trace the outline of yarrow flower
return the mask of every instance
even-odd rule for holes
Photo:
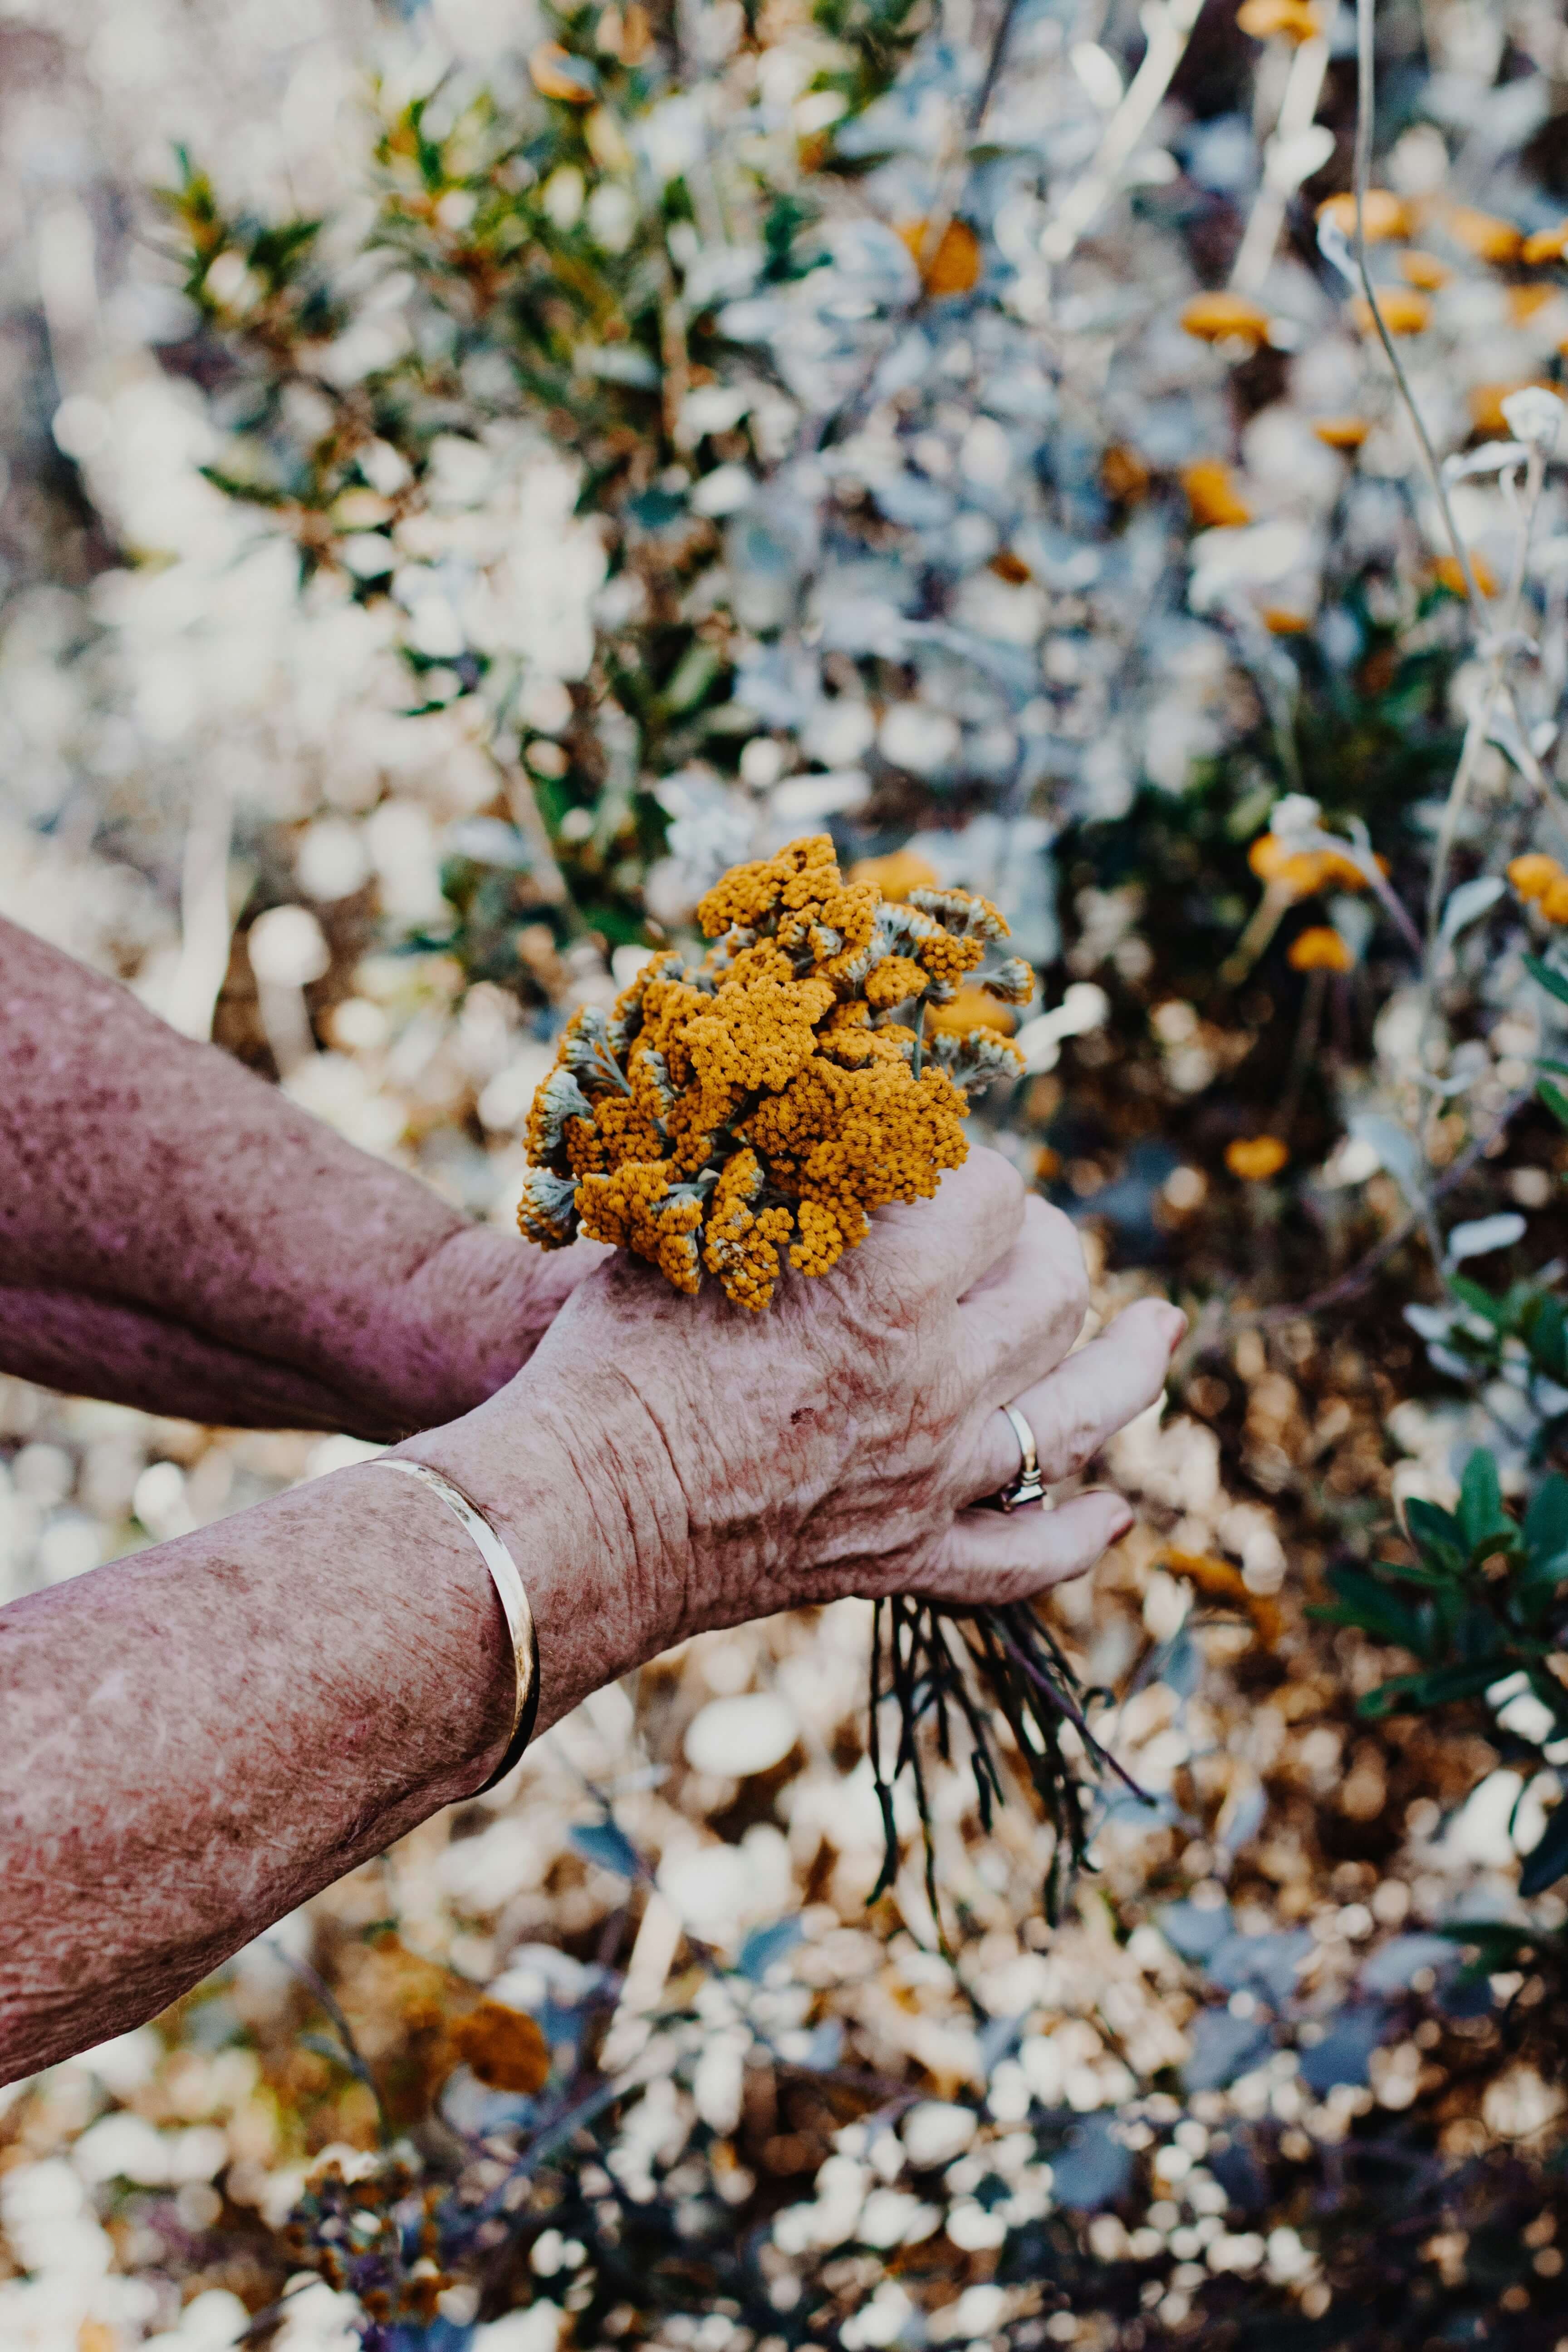
[[[712,945],[696,964],[677,949],[652,960],[608,1013],[591,1006],[575,1014],[534,1100],[528,1129],[531,1166],[518,1215],[523,1232],[548,1248],[565,1245],[580,1232],[645,1256],[679,1289],[695,1294],[707,1272],[734,1302],[757,1311],[770,1304],[785,1261],[800,1275],[822,1274],[865,1237],[877,1208],[934,1195],[942,1172],[963,1163],[969,1093],[996,1077],[1023,1076],[1023,1057],[999,1031],[1035,992],[1033,970],[1019,957],[991,960],[1008,926],[989,901],[963,890],[918,886],[893,902],[873,878],[845,879],[827,835],[797,840],[771,858],[732,867],[699,905],[698,921]]]

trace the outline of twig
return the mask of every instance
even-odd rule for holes
[[[993,37],[984,71],[970,110],[970,130],[972,138],[977,133],[987,112],[1004,66],[1021,0],[1005,0]]]
[[[279,1939],[269,1937],[267,1944],[308,1990],[327,2014],[343,2047],[345,2066],[371,2093],[376,2107],[383,2147],[391,2145],[393,2135],[390,2119],[379,2085],[361,2051],[348,2020],[327,1983],[309,1962],[294,1958]]]
[[[1143,59],[1104,131],[1094,161],[1068,192],[1040,238],[1040,254],[1052,264],[1066,261],[1089,226],[1117,189],[1122,171],[1149,126],[1184,54],[1202,7],[1202,0],[1155,0],[1142,14],[1148,39]]]
[[[1269,1327],[1323,1311],[1357,1295],[1369,1283],[1378,1267],[1422,1229],[1426,1222],[1422,1211],[1413,1211],[1347,1273],[1300,1302],[1231,1313],[1226,1318],[1232,1325],[1258,1324]],[[1531,1088],[1512,1095],[1491,1128],[1475,1139],[1431,1189],[1434,1201],[1447,1194],[1462,1182],[1532,1096]]]
[[[1441,925],[1447,872],[1482,749],[1489,738],[1498,696],[1503,689],[1527,574],[1529,550],[1545,471],[1545,457],[1540,446],[1532,446],[1529,457],[1524,510],[1512,574],[1505,595],[1500,623],[1490,639],[1486,678],[1468,721],[1459,760],[1446,803],[1434,855],[1427,897],[1423,977],[1415,1054],[1416,1067],[1425,1074],[1427,1067],[1426,1049],[1434,1008],[1442,944]]]
[[[1353,168],[1354,217],[1354,257],[1366,302],[1416,437],[1423,461],[1463,581],[1474,624],[1479,630],[1486,625],[1486,606],[1458,527],[1439,466],[1406,374],[1377,299],[1365,257],[1364,208],[1369,187],[1375,118],[1375,0],[1357,0],[1357,110]]]
[[[1321,35],[1302,43],[1295,51],[1273,134],[1265,145],[1263,178],[1233,266],[1230,283],[1236,291],[1251,294],[1262,283],[1272,262],[1289,199],[1305,175],[1290,167],[1286,158],[1314,122],[1330,58],[1330,42]]]
[[[926,264],[937,251],[960,204],[971,165],[971,152],[1001,78],[1020,0],[1006,0],[992,38],[985,68],[969,111],[964,138],[945,140],[946,154],[939,160],[936,192],[923,223],[915,264],[918,283],[896,323],[904,325],[919,315],[930,298],[924,277]],[[874,382],[887,347],[882,346],[863,365],[850,390],[842,398],[831,400],[805,425],[796,437],[796,453],[817,450],[835,417],[855,417]]]

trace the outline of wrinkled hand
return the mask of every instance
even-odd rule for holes
[[[460,1228],[400,1284],[388,1284],[377,1297],[375,1328],[365,1329],[357,1343],[376,1389],[352,1424],[356,1433],[384,1439],[455,1420],[502,1389],[526,1364],[560,1310],[583,1279],[614,1256],[604,1245],[585,1239],[550,1254],[530,1242],[485,1225]]]
[[[417,1446],[519,1527],[566,1482],[573,1492],[547,1562],[533,1555],[546,1716],[689,1633],[805,1604],[908,1589],[971,1605],[1016,1600],[1085,1571],[1131,1522],[1126,1503],[1106,1492],[1003,1516],[969,1507],[1016,1475],[1019,1444],[999,1406],[1013,1402],[1031,1423],[1045,1478],[1058,1481],[1084,1467],[1110,1434],[1158,1397],[1185,1318],[1165,1302],[1142,1301],[1074,1355],[1088,1298],[1081,1253],[1070,1223],[1026,1190],[1008,1162],[984,1150],[943,1181],[937,1200],[879,1213],[867,1241],[824,1277],[786,1281],[768,1312],[753,1317],[709,1287],[697,1301],[674,1294],[648,1267],[619,1256],[578,1286],[519,1378],[479,1413]]]

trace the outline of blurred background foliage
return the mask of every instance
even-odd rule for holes
[[[952,1956],[938,1950],[912,1807],[901,1874],[869,1909],[882,1844],[861,1708],[869,1612],[854,1604],[688,1643],[550,1734],[506,1789],[439,1819],[250,1948],[159,2023],[0,2095],[0,2338],[41,2352],[168,2345],[521,2352],[647,2341],[710,2352],[833,2346],[1557,2346],[1563,2336],[1568,1346],[1563,1311],[1563,753],[1568,539],[1553,436],[1568,325],[1564,28],[1544,0],[1381,6],[1368,273],[1445,478],[1427,475],[1351,257],[1355,19],[1326,0],[611,3],[557,12],[492,0],[56,0],[0,5],[1,905],[481,1216],[511,1221],[528,1103],[571,1010],[609,998],[726,864],[820,828],[892,890],[934,877],[987,890],[1044,979],[1016,1025],[1029,1074],[973,1124],[1080,1223],[1100,1318],[1159,1287],[1193,1317],[1167,1404],[1109,1449],[1141,1524],[1051,1624],[1084,1680],[1114,1695],[1095,1726],[1156,1802],[1108,1801],[1069,1917],[1047,1932],[1038,1902],[1052,1843],[1021,1792],[986,1831],[961,1758],[930,1776]],[[0,1394],[0,1592],[53,1583],[356,1456],[352,1441],[235,1435],[8,1386]]]

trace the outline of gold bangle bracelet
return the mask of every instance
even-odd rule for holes
[[[442,1473],[421,1462],[384,1455],[373,1466],[398,1472],[420,1482],[439,1497],[469,1535],[486,1565],[505,1616],[512,1645],[516,1683],[513,1724],[506,1748],[497,1769],[473,1795],[482,1794],[498,1784],[520,1759],[532,1733],[539,1705],[540,1668],[536,1630],[521,1574],[507,1546],[479,1509]]]

